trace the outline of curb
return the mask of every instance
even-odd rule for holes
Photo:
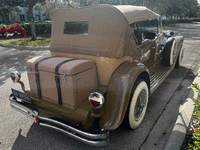
[[[0,46],[4,47],[15,48],[22,50],[49,50],[49,46],[24,46],[18,45],[8,44],[0,43]]]
[[[197,90],[191,87],[190,86],[189,92],[186,99],[184,104],[183,104],[179,107],[179,111],[176,122],[175,123],[172,130],[168,140],[167,140],[166,144],[164,148],[164,150],[172,150],[172,149],[176,150],[180,150],[181,147],[185,138],[190,122],[191,119],[193,114],[194,108],[195,107],[194,104],[193,100],[198,98],[198,94]],[[194,79],[193,83],[198,83],[200,86],[200,79],[199,74],[200,76],[199,69],[197,77]]]

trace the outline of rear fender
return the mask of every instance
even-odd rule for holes
[[[149,80],[149,76],[148,69],[142,63],[132,62],[125,62],[118,67],[113,74],[110,80],[106,97],[104,108],[105,111],[103,116],[100,119],[99,126],[104,129],[111,130],[113,130],[119,127],[123,120],[128,106],[131,93],[134,83],[140,74],[145,72],[147,75],[147,80]]]

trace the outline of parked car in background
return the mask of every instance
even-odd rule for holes
[[[98,146],[103,146],[109,141],[109,131],[114,130],[119,127],[122,123],[129,129],[135,129],[141,124],[146,112],[148,101],[150,96],[159,86],[175,67],[180,67],[183,56],[183,51],[182,47],[184,39],[182,36],[173,36],[173,31],[161,31],[159,27],[159,15],[144,7],[127,5],[120,5],[116,6],[108,5],[97,5],[74,9],[56,9],[50,12],[52,23],[52,31],[50,47],[51,55],[46,56],[34,57],[26,62],[27,71],[30,87],[30,91],[26,90],[24,85],[20,78],[20,73],[14,70],[11,74],[12,80],[21,84],[23,92],[12,89],[12,93],[9,98],[12,107],[34,119],[37,125],[48,127],[64,133],[85,143]]]

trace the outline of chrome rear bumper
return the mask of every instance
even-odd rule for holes
[[[54,119],[40,116],[38,112],[26,106],[22,103],[15,100],[15,98],[10,96],[9,98],[11,107],[20,112],[26,115],[35,121],[38,125],[50,128],[55,130],[66,134],[71,137],[76,139],[84,143],[94,146],[105,146],[109,141],[109,131],[103,131],[99,134],[94,134],[86,132],[76,128],[64,123]],[[37,118],[39,118],[38,119],[34,119]],[[37,122],[36,120],[37,120],[39,121]]]

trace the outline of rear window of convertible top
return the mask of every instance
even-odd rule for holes
[[[88,28],[89,24],[88,26],[88,21],[76,21],[72,22],[65,22],[64,25],[64,34],[74,34],[83,35],[87,35],[88,33]]]

